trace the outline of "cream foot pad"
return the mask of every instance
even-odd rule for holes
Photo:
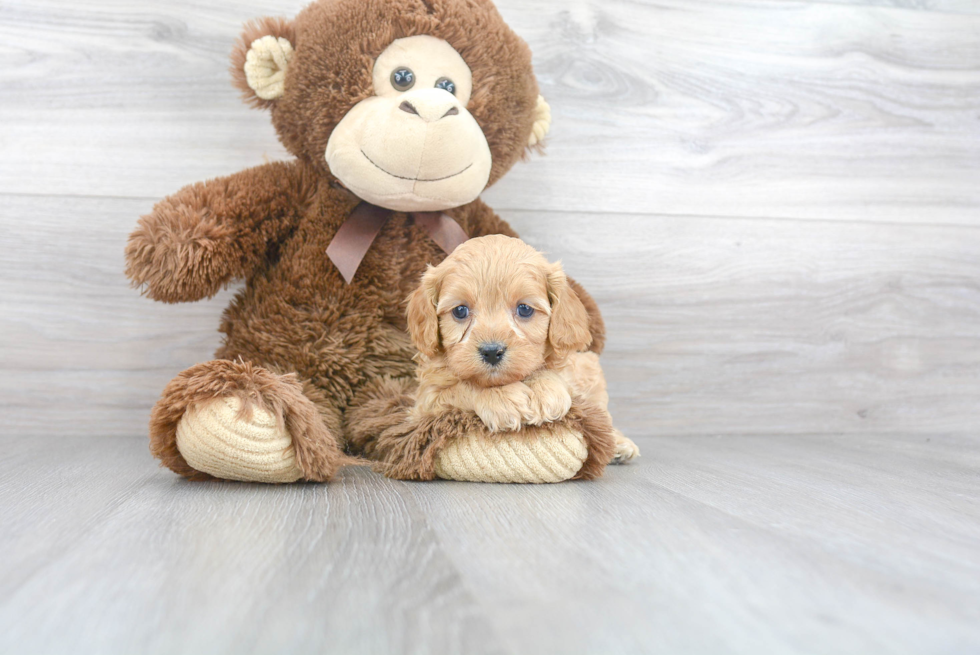
[[[480,482],[520,483],[552,483],[567,480],[576,475],[588,457],[588,448],[581,433],[565,428],[555,428],[521,436],[504,434],[490,438],[474,436],[462,437],[450,443],[436,457],[435,470],[438,477],[450,480]]]
[[[263,409],[255,408],[249,421],[237,418],[242,402],[236,397],[223,397],[207,403],[191,406],[178,424],[176,438],[178,450],[190,466],[198,470],[223,479],[272,483],[294,482],[302,477],[302,472],[297,465],[291,437],[285,429],[278,425],[274,415]]]

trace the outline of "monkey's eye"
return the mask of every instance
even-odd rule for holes
[[[394,70],[391,75],[391,85],[397,90],[402,91],[406,91],[413,87],[416,79],[410,68],[402,67]]]
[[[461,305],[456,307],[452,309],[452,314],[456,319],[461,320],[465,320],[469,315],[469,308],[465,305]]]
[[[443,77],[438,80],[435,85],[435,88],[439,88],[445,90],[450,93],[454,95],[456,91],[456,87],[454,82],[448,78]]]
[[[517,308],[517,312],[520,317],[525,318],[529,318],[534,314],[535,310],[530,306],[526,304],[519,304]]]

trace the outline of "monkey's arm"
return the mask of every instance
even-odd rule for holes
[[[461,213],[450,212],[461,224],[471,238],[493,234],[501,234],[513,237],[518,237],[517,233],[502,219],[498,216],[481,200],[477,200],[458,211]],[[568,276],[568,282],[583,304],[589,317],[589,326],[592,337],[591,351],[600,355],[604,347],[606,332],[604,322],[597,304],[588,292],[572,278]]]
[[[135,286],[143,287],[152,299],[170,303],[194,301],[213,296],[232,279],[247,277],[265,258],[269,244],[283,238],[296,223],[315,189],[315,177],[296,162],[276,162],[245,170],[230,176],[190,185],[159,202],[150,213],[140,219],[126,246],[126,274]]]

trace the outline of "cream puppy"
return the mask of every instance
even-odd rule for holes
[[[438,266],[427,269],[420,286],[408,299],[408,329],[419,352],[418,395],[414,412],[423,415],[438,415],[454,408],[475,412],[491,432],[514,431],[525,425],[538,425],[558,420],[570,410],[573,396],[588,399],[608,413],[608,394],[597,354],[586,351],[591,342],[586,310],[568,283],[560,263],[549,263],[542,254],[518,239],[499,235],[471,239],[460,246]],[[625,462],[639,455],[637,445],[617,431],[615,462]]]

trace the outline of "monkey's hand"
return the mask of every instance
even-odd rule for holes
[[[490,432],[516,431],[520,428],[526,417],[531,413],[532,395],[531,389],[522,382],[518,382],[498,387],[493,387],[479,390],[474,397],[474,410]]]
[[[523,382],[531,391],[530,411],[524,417],[525,422],[531,425],[539,425],[556,421],[565,416],[571,407],[572,401],[570,389],[566,381],[557,372],[546,370],[535,373]]]
[[[236,249],[233,229],[217,222],[206,205],[194,201],[201,199],[193,194],[181,192],[158,203],[150,214],[141,218],[126,247],[126,274],[135,286],[142,287],[152,299],[170,303],[192,301],[212,296],[235,274]]]
[[[316,190],[317,174],[298,161],[288,162],[274,162],[242,171],[233,175],[191,185],[158,203],[150,214],[141,218],[126,247],[127,275],[135,286],[144,288],[151,298],[166,302],[193,301],[212,296],[233,279],[247,276],[266,261],[269,245],[289,235]]]

